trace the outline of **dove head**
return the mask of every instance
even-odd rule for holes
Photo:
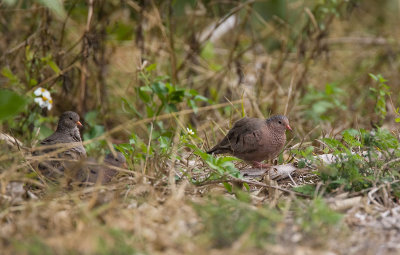
[[[267,124],[268,125],[274,130],[278,131],[279,132],[283,132],[283,133],[287,130],[293,131],[292,130],[289,124],[289,121],[286,116],[280,115],[276,115],[271,117],[266,120]]]
[[[80,120],[80,118],[78,114],[72,111],[69,111],[65,112],[61,115],[58,123],[57,130],[64,130],[73,129],[77,127],[78,126],[82,126],[82,125],[79,120]]]
[[[126,167],[126,159],[122,153],[121,152],[117,152],[116,151],[115,156],[111,153],[107,154],[104,160],[105,163],[118,167]]]

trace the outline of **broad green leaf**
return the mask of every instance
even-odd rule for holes
[[[167,100],[165,95],[168,94],[168,90],[164,83],[162,82],[154,82],[151,87],[154,92],[156,93],[160,100],[164,103],[166,103]]]
[[[152,90],[157,94],[166,94],[168,93],[168,89],[165,84],[166,83],[164,83],[160,81],[156,82],[155,81],[152,85]]]
[[[4,120],[12,117],[21,112],[27,103],[27,100],[22,96],[21,96],[14,92],[9,90],[2,90],[4,89],[0,90],[0,120]]]
[[[146,92],[152,92],[151,88],[147,86],[144,86],[140,87],[138,91],[139,95],[140,98],[146,103],[148,103],[150,100],[151,99],[149,94]]]
[[[179,103],[183,101],[184,94],[184,90],[177,90],[171,93],[170,94],[170,101],[173,102]]]

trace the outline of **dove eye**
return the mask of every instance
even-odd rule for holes
[[[282,124],[282,121],[278,121],[279,124]]]
[[[69,117],[70,120],[72,120],[72,117]]]
[[[120,160],[116,159],[114,159],[118,162]]]

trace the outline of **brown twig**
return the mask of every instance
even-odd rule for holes
[[[87,78],[87,60],[89,53],[89,49],[90,45],[88,36],[90,32],[91,22],[93,14],[94,2],[94,0],[88,0],[89,4],[87,21],[82,44],[82,48],[81,55],[82,53],[81,65],[81,69],[80,90],[79,94],[78,111],[81,115],[85,112],[86,100]]]

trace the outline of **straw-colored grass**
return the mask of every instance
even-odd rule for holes
[[[42,110],[31,100],[22,112],[1,124],[0,159],[0,254],[346,254],[396,254],[400,251],[398,186],[399,150],[381,151],[386,160],[368,168],[376,178],[372,186],[358,190],[345,188],[345,183],[332,190],[321,175],[332,170],[328,165],[301,166],[293,152],[314,146],[312,157],[331,152],[322,138],[336,138],[342,142],[342,131],[350,128],[372,130],[377,126],[383,126],[399,139],[399,124],[394,121],[399,101],[398,1],[285,1],[283,14],[271,3],[280,1],[199,1],[194,6],[177,1],[170,9],[168,1],[64,1],[67,17],[61,18],[35,0],[33,4],[19,1],[10,6],[0,2],[0,69],[8,68],[20,81],[15,83],[0,74],[0,86],[31,98],[35,88],[41,86],[50,90],[55,101],[52,111]],[[190,144],[203,152],[218,142],[237,119],[244,115],[263,118],[273,114],[284,114],[289,117],[293,132],[288,134],[286,149],[278,161],[280,165],[289,164],[295,170],[282,173],[277,168],[274,179],[270,174],[257,174],[244,178],[228,176],[200,183],[216,170],[186,145]],[[83,141],[89,155],[102,159],[106,151],[115,149],[114,145],[126,144],[128,169],[116,169],[120,172],[111,184],[80,186],[67,180],[49,181],[38,172],[35,163],[75,145],[71,144],[47,155],[31,156],[38,142],[55,128],[57,117],[64,110],[74,110],[80,114],[85,126],[81,134],[88,138]],[[187,103],[194,96],[185,95],[183,100],[169,101],[177,111],[167,112],[167,106],[156,93],[145,92],[152,98],[148,103],[140,95],[140,87],[150,86],[159,80],[172,84],[175,90],[195,91],[210,101],[196,101],[196,110]],[[380,74],[387,79],[391,94],[383,96],[388,115],[383,116],[376,111],[377,96],[369,90],[378,86],[368,73]],[[235,167],[245,172],[250,168],[245,162],[234,161]],[[296,188],[307,184],[316,188],[313,194]],[[61,71],[56,73],[44,59],[47,55]],[[96,127],[104,128],[104,132],[93,135]],[[170,142],[165,148],[160,145],[167,137]]]

